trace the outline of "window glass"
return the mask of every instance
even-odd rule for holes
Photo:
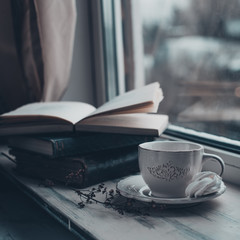
[[[144,61],[145,83],[159,81],[163,90],[165,97],[159,108],[160,113],[167,113],[170,118],[170,123],[234,139],[239,139],[240,133],[240,14],[240,0],[209,0],[205,1],[197,0],[141,0],[140,3],[143,42],[144,46]]]

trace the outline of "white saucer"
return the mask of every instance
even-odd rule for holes
[[[135,175],[126,178],[118,182],[117,187],[121,195],[125,197],[134,199],[145,202],[152,202],[152,201],[159,204],[174,205],[185,204],[194,204],[207,201],[215,198],[221,195],[225,192],[226,188],[225,184],[222,181],[220,189],[217,192],[199,197],[195,198],[188,197],[184,198],[162,198],[151,196],[151,193],[148,187],[145,183],[141,175]]]

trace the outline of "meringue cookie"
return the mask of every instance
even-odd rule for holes
[[[207,171],[205,172],[200,172],[198,173],[193,177],[191,182],[187,187],[185,191],[186,196],[191,197],[195,197],[195,198],[212,193],[216,192],[221,188],[222,178],[214,172]]]

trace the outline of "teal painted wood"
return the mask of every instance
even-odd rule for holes
[[[0,239],[3,240],[46,240],[55,240],[75,240],[79,238],[73,234],[63,227],[59,222],[55,220],[50,216],[33,201],[28,197],[13,184],[7,179],[0,174]]]
[[[174,239],[183,240],[187,239],[200,240],[215,240],[240,239],[240,205],[239,198],[240,188],[227,184],[227,190],[223,195],[216,199],[193,206],[185,208],[173,208],[162,210],[158,210],[151,212],[150,216],[138,216],[134,214],[127,213],[122,215],[111,209],[98,204],[90,204],[81,210],[77,205],[79,201],[77,194],[71,189],[64,187],[47,187],[39,186],[39,182],[29,179],[16,176],[12,168],[15,164],[1,156],[0,163],[1,172],[5,174],[28,195],[41,206],[51,215],[57,219],[66,227],[71,231],[81,234],[91,239],[110,240],[114,239],[119,240],[128,240],[136,239],[140,240],[163,239]],[[114,188],[117,181],[110,181],[105,184],[110,188]]]

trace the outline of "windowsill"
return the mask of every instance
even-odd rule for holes
[[[181,137],[181,133],[177,136],[173,136],[166,133],[160,136],[167,139],[178,140],[184,140],[189,141],[196,142],[204,146],[206,152],[218,155],[224,160],[225,164],[225,168],[223,176],[222,176],[224,181],[240,186],[240,154],[236,152],[240,150],[240,142],[236,141],[204,133],[199,133],[192,130],[186,130],[180,127],[170,126],[174,130],[180,130],[180,133],[187,131],[187,138]],[[205,164],[204,168],[209,170],[218,172],[218,166],[213,163],[215,162],[209,162]],[[220,142],[224,146],[223,148],[217,147],[219,145],[218,142]],[[234,147],[231,152],[231,143]],[[204,138],[208,139],[204,144]]]
[[[107,240],[114,239],[118,240],[123,239],[150,239],[159,239],[159,235],[164,239],[209,239],[213,240],[234,239],[240,239],[240,233],[239,229],[240,223],[240,210],[238,209],[240,188],[237,186],[226,183],[227,189],[225,193],[217,198],[195,205],[179,205],[176,207],[170,207],[165,206],[149,211],[147,216],[139,214],[125,212],[123,216],[115,210],[107,208],[100,204],[88,204],[82,209],[78,207],[79,197],[72,189],[62,186],[54,186],[50,187],[40,186],[38,181],[17,176],[12,169],[14,163],[1,157],[0,166],[1,174],[5,174],[9,179],[47,212],[67,228],[78,235],[84,236],[88,239],[96,239]],[[104,184],[109,189],[114,189],[116,185],[116,181],[109,181]],[[16,223],[13,223],[12,231],[18,231],[13,228],[21,228],[25,223],[25,228],[27,224],[23,218],[19,227]],[[26,205],[24,212],[31,210]],[[8,209],[8,203],[6,202],[4,207]]]

